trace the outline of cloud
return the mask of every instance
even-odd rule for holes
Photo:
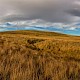
[[[76,24],[79,24],[80,20],[80,1],[78,0],[0,0],[0,27],[35,27],[33,26],[38,27],[44,27],[44,28],[48,27],[52,27],[60,29],[69,30],[76,30],[76,28],[80,28],[80,26]],[[8,25],[5,23],[10,23],[10,25]]]
[[[1,16],[0,20],[1,19],[0,21],[4,22],[13,21],[31,20],[38,19],[44,20],[48,22],[54,22],[52,23],[59,22],[63,23],[72,22],[76,20],[72,18],[75,18],[75,16],[73,15],[69,15],[73,13],[74,14],[74,8],[79,8],[79,6],[77,6],[77,4],[76,0],[0,0],[0,18]],[[66,11],[71,10],[68,12]],[[78,15],[78,10],[77,13]]]
[[[76,9],[72,9],[74,10],[70,10],[68,11],[71,15],[80,17],[80,10]]]
[[[0,25],[1,28],[14,28],[12,27],[16,28],[14,27],[21,28],[32,29],[30,28],[35,29],[49,29],[54,28],[60,30],[58,29],[65,30],[71,30],[75,31],[76,29],[80,28],[80,23],[77,22],[73,23],[66,23],[68,24],[64,23],[57,23],[47,22],[43,20],[37,19],[33,20],[21,21],[7,22],[5,23]]]

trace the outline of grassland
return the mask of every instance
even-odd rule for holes
[[[1,32],[0,35],[0,80],[80,80],[80,37],[79,37],[57,33],[52,32],[28,31],[14,31],[10,32]]]

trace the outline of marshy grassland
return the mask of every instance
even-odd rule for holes
[[[53,32],[35,31],[12,31],[10,32],[1,32],[0,35],[0,80],[80,80],[80,37],[78,36],[74,36],[57,33]]]

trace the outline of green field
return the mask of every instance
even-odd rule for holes
[[[42,31],[13,31],[9,32],[1,32],[0,35],[0,80],[80,80],[80,37],[78,36],[73,36],[59,33]]]

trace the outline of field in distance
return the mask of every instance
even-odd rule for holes
[[[53,32],[39,31],[10,31],[6,32],[1,32],[0,35],[0,80],[80,80],[80,36],[74,36],[58,33]]]

